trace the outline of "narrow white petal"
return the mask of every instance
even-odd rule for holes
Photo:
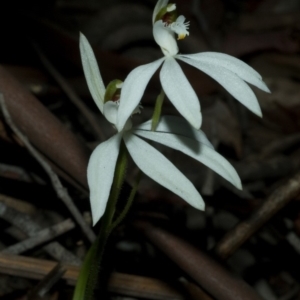
[[[116,102],[110,101],[109,101],[104,104],[103,113],[105,117],[110,123],[115,125],[116,123],[118,110],[119,106]]]
[[[193,59],[189,59],[179,56],[177,58],[197,68],[210,76],[223,86],[228,92],[245,106],[251,111],[257,115],[262,117],[262,113],[259,104],[255,95],[251,89],[241,78],[231,71],[222,67],[204,62],[201,62]]]
[[[185,119],[175,116],[162,116],[155,131],[160,132],[172,133],[177,135],[181,135],[198,141],[204,144],[213,149],[214,149],[213,145],[210,142],[203,131],[194,129]],[[151,131],[152,119],[146,122],[139,125],[134,128],[136,130],[142,130]]]
[[[160,59],[148,64],[140,66],[131,71],[125,80],[121,89],[120,102],[119,111],[118,109],[117,127],[120,132],[123,128],[126,122],[138,105],[143,95],[147,85],[150,79],[161,64],[165,58]]]
[[[169,147],[182,152],[187,155],[202,163],[217,173],[230,182],[236,187],[240,190],[242,188],[240,179],[237,173],[230,163],[227,160],[214,150],[206,145],[192,139],[170,133],[156,132],[137,130],[133,132],[138,135]]]
[[[173,104],[179,112],[191,125],[197,129],[199,129],[201,125],[202,119],[199,100],[196,94],[183,72],[179,65],[173,57],[167,57],[163,66],[160,73],[160,78],[163,89],[169,99]]]
[[[88,87],[94,101],[102,113],[103,111],[105,88],[98,66],[94,53],[88,41],[84,35],[80,32],[80,51],[83,68]]]
[[[122,134],[117,134],[112,137],[108,140],[100,144],[93,152],[90,158],[88,165],[87,173],[88,183],[90,191],[90,200],[92,213],[93,223],[95,225],[103,215],[107,204],[114,175],[116,163],[118,156]]]
[[[182,55],[183,57],[192,59],[201,62],[203,62],[217,66],[222,67],[231,71],[245,81],[253,85],[266,92],[271,92],[266,85],[262,80],[261,75],[251,67],[242,61],[232,56],[226,54],[215,52],[203,52],[195,54],[187,55]]]
[[[169,0],[159,0],[156,5],[154,9],[152,18],[152,22],[154,25],[155,19],[157,15],[160,11],[162,8],[167,6]]]
[[[174,32],[168,27],[165,26],[162,20],[158,20],[153,26],[153,33],[154,39],[159,46],[160,46],[163,53],[167,56],[173,56],[177,54],[179,50],[178,47]]]
[[[163,155],[150,145],[136,136],[129,133],[123,136],[127,148],[132,158],[138,167],[148,176],[163,186],[179,196],[195,208],[203,210],[205,205],[201,196],[191,182]]]

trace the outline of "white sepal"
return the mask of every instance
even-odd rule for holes
[[[141,170],[143,172],[152,179],[179,196],[195,208],[203,210],[205,206],[203,199],[194,186],[168,159],[154,148],[144,141],[136,136],[131,134],[124,134],[124,140],[127,148],[132,158],[136,164]]]
[[[200,62],[204,62],[225,68],[236,74],[238,76],[245,81],[255,86],[264,91],[269,93],[270,91],[266,85],[262,80],[261,75],[250,66],[238,59],[230,55],[216,52],[203,52],[195,54],[187,55],[182,55],[182,57],[189,58]]]
[[[163,89],[170,101],[171,101],[178,111],[191,125],[197,129],[199,129],[202,123],[202,119],[199,100],[196,94],[183,72],[179,65],[173,57],[167,57],[164,63],[160,73],[160,79]]]
[[[105,92],[105,88],[98,66],[94,53],[88,41],[84,35],[80,32],[80,51],[83,68],[88,87],[94,101],[98,107],[103,114],[104,96]]]
[[[251,89],[241,78],[231,71],[221,66],[198,61],[193,59],[190,59],[179,56],[177,58],[197,68],[205,73],[217,81],[221,85],[234,97],[251,111],[257,115],[261,117],[262,113],[257,99],[254,93]]]
[[[237,173],[230,163],[223,157],[217,152],[206,145],[192,139],[170,133],[156,132],[137,130],[133,132],[138,135],[169,147],[182,152],[187,155],[202,163],[214,171],[233,184],[237,189],[242,189],[241,181]]]
[[[121,91],[120,100],[120,104],[118,112],[117,122],[117,126],[118,132],[122,130],[126,122],[129,118],[138,105],[144,93],[146,87],[150,79],[161,64],[165,58],[160,59],[148,64],[140,66],[131,71],[125,80],[122,87]]]
[[[208,139],[203,131],[194,129],[186,120],[180,117],[174,116],[162,116],[159,121],[158,125],[155,131],[160,132],[172,133],[177,135],[181,135],[198,141],[213,149],[215,149],[211,143]],[[143,130],[150,131],[151,129],[152,120],[150,120],[133,128],[136,130]]]
[[[90,191],[90,199],[93,222],[94,226],[97,223],[104,213],[110,193],[111,187],[113,181],[116,163],[118,157],[121,139],[122,139],[122,134],[117,134],[112,137],[108,140],[100,144],[93,152],[90,158],[88,165],[87,173],[88,183]]]
[[[104,104],[103,113],[103,114],[108,121],[112,124],[115,125],[117,120],[117,115],[119,106],[116,102],[110,101],[109,101]]]
[[[177,42],[175,38],[174,33],[169,27],[164,24],[162,20],[158,20],[153,26],[153,35],[156,42],[161,48],[162,51],[165,56],[173,56],[177,54],[179,50],[177,44]]]

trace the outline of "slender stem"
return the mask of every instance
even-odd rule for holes
[[[81,300],[86,299],[86,292],[90,271],[90,266],[93,264],[96,254],[97,245],[99,240],[98,241],[98,237],[94,243],[93,243],[85,257],[80,270],[79,277],[78,277],[73,297],[73,300]]]
[[[137,191],[138,187],[142,174],[142,173],[139,169],[139,171],[135,180],[135,182],[131,190],[131,192],[124,208],[120,215],[118,217],[112,224],[110,228],[110,232],[120,224],[127,214],[132,204]]]
[[[111,191],[107,206],[102,220],[102,224],[100,232],[100,236],[102,230],[108,233],[109,233],[109,228],[113,219],[114,214],[115,212],[115,208],[120,192],[120,191],[125,179],[125,172],[127,167],[128,159],[128,154],[124,142],[121,142],[120,152],[119,155],[116,166],[114,179],[112,184]]]
[[[158,96],[156,100],[155,106],[154,108],[154,112],[152,118],[151,130],[154,131],[155,131],[159,122],[161,114],[163,102],[164,100],[165,94],[163,90],[161,90],[161,92]]]
[[[102,259],[104,252],[105,246],[111,230],[110,230],[115,211],[115,207],[119,196],[120,190],[124,182],[125,177],[125,173],[127,166],[128,158],[127,149],[122,141],[118,158],[116,165],[115,173],[110,195],[105,212],[102,218],[102,222],[99,234],[95,242],[89,251],[80,271],[79,279],[76,288],[74,295],[73,300],[89,300],[93,299],[93,293],[97,283],[98,275]]]

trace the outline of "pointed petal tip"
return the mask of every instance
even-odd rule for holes
[[[266,85],[266,89],[264,91],[268,93],[271,93],[271,91]]]
[[[101,217],[92,216],[92,225],[93,227],[97,224]]]
[[[260,108],[257,110],[252,112],[255,114],[259,117],[262,118],[263,116],[261,109]]]
[[[235,187],[239,190],[243,190],[242,184],[240,179],[239,181],[234,184]]]
[[[79,32],[79,40],[80,44],[83,43],[83,42],[85,39],[88,43],[86,36],[81,32]]]
[[[206,206],[203,200],[202,199],[201,203],[198,203],[200,204],[196,207],[198,210],[205,211]]]
[[[267,93],[271,93],[270,89],[268,87],[264,81],[261,81],[261,84],[258,88]]]

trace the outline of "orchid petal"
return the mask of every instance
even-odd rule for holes
[[[120,100],[120,104],[118,112],[117,125],[118,130],[121,131],[123,128],[126,122],[132,113],[138,105],[142,97],[148,83],[150,79],[161,64],[165,58],[160,59],[148,64],[140,66],[131,71],[125,80],[122,87],[121,91]]]
[[[95,225],[103,215],[105,210],[114,176],[115,168],[119,152],[120,144],[122,136],[121,134],[117,134],[112,137],[108,140],[100,144],[93,152],[90,158],[88,165],[87,174],[88,182],[90,190],[90,200],[92,213],[93,223]]]
[[[163,89],[169,99],[173,104],[179,112],[191,125],[197,129],[201,127],[202,118],[200,110],[200,104],[198,98],[196,94],[183,72],[179,65],[173,57],[167,57],[163,66],[160,73],[160,78]]]
[[[141,170],[143,172],[152,179],[182,198],[192,206],[203,211],[205,205],[203,199],[194,186],[168,159],[146,142],[134,135],[128,133],[124,135],[124,140],[127,148],[132,158],[136,164]]]
[[[94,101],[102,113],[103,111],[105,88],[98,66],[94,53],[88,41],[84,35],[80,32],[80,51],[83,68],[88,87]]]
[[[165,56],[173,56],[177,54],[179,50],[177,44],[174,34],[174,33],[169,27],[165,26],[165,25],[162,20],[158,20],[160,21],[155,22],[153,26],[153,33],[154,39],[156,42],[161,48],[161,49]]]
[[[184,58],[178,55],[177,58],[197,68],[205,73],[210,76],[218,82],[234,97],[251,111],[257,115],[261,117],[262,113],[258,102],[256,97],[254,93],[248,85],[239,77],[234,73],[229,70],[219,66],[202,62],[196,61],[198,60]]]
[[[229,70],[234,73],[242,79],[247,82],[253,85],[266,92],[270,93],[270,91],[266,85],[262,80],[261,75],[251,67],[242,61],[232,56],[226,54],[215,52],[205,52],[201,53],[187,55],[182,55],[183,57],[192,59],[197,61],[206,63],[222,67]]]
[[[156,5],[153,12],[152,18],[152,22],[154,25],[155,19],[157,15],[160,11],[162,8],[167,6],[169,0],[159,0]]]
[[[202,163],[217,173],[230,182],[236,187],[240,190],[242,188],[240,179],[237,173],[230,163],[223,157],[217,152],[206,145],[192,139],[177,135],[168,133],[136,130],[134,133],[140,136],[151,140],[169,147],[179,151],[189,156]]]
[[[203,131],[194,129],[185,119],[175,116],[162,116],[155,131],[156,132],[161,132],[172,133],[177,135],[181,135],[198,141],[213,149],[214,149],[213,145],[210,142]],[[133,128],[136,130],[140,130],[151,131],[152,120],[150,120]]]
[[[103,113],[105,117],[110,123],[115,125],[116,123],[118,110],[119,106],[116,102],[110,101],[109,101],[104,104]]]

